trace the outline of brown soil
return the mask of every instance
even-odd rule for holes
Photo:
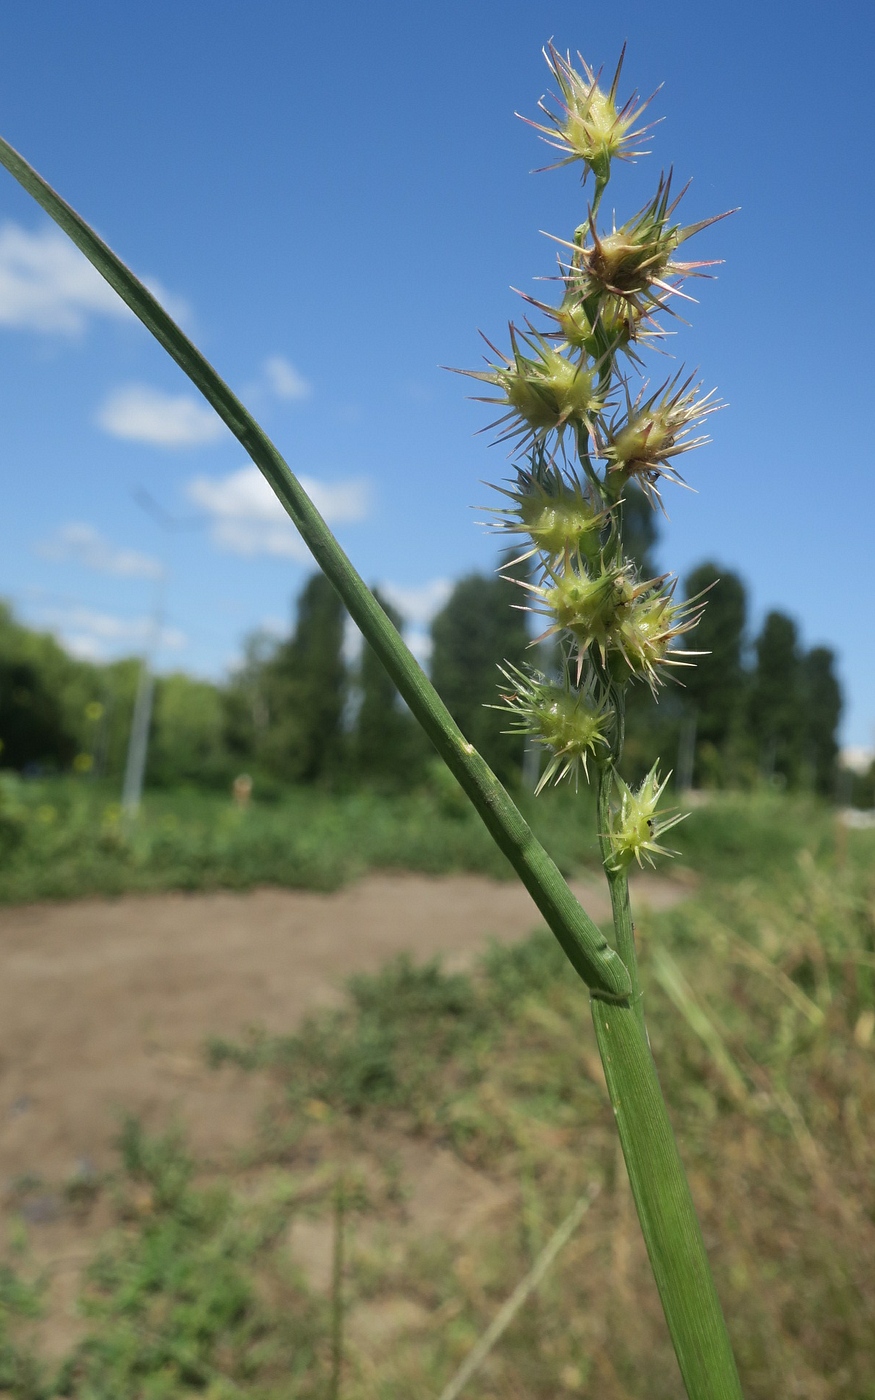
[[[220,1160],[249,1139],[261,1101],[258,1079],[230,1068],[212,1072],[205,1063],[204,1044],[209,1035],[235,1036],[253,1025],[277,1032],[291,1030],[309,1009],[339,1000],[344,979],[352,973],[375,970],[390,956],[405,951],[420,960],[440,953],[448,966],[465,966],[491,937],[510,942],[525,936],[540,919],[523,887],[470,875],[433,878],[409,874],[377,874],[331,895],[264,888],[251,893],[171,894],[6,908],[0,917],[0,1183],[31,1175],[57,1182],[79,1171],[109,1167],[120,1111],[136,1113],[153,1126],[177,1117],[198,1151]],[[680,886],[646,875],[637,884],[638,901],[663,908],[680,897]],[[576,886],[579,897],[596,921],[606,920],[609,911],[604,888],[596,880]]]
[[[0,909],[0,1198],[5,1215],[25,1220],[31,1259],[47,1280],[44,1317],[37,1330],[40,1354],[60,1360],[81,1337],[86,1324],[76,1308],[84,1269],[114,1213],[105,1192],[81,1213],[65,1197],[64,1184],[87,1181],[115,1165],[113,1145],[122,1113],[135,1113],[153,1130],[178,1122],[204,1165],[240,1170],[240,1150],[257,1142],[257,1121],[275,1091],[268,1077],[207,1065],[203,1046],[210,1035],[237,1036],[253,1025],[278,1033],[294,1028],[309,1010],[341,1001],[343,981],[352,973],[377,970],[387,958],[406,951],[419,961],[439,954],[450,969],[469,966],[491,937],[512,943],[538,925],[540,917],[522,886],[466,875],[436,878],[381,873],[330,895],[267,888],[250,893],[173,894]],[[509,1208],[508,1191],[440,1147],[400,1140],[392,1144],[406,1188],[406,1231],[456,1238]],[[360,1304],[350,1318],[350,1337],[390,1347],[396,1334],[421,1327],[425,1314],[409,1299],[392,1297]],[[287,1240],[291,1256],[318,1292],[328,1287],[333,1235],[331,1221],[298,1218]],[[684,895],[683,885],[643,875],[632,895],[639,905],[665,909]],[[609,902],[600,880],[573,886],[587,911],[600,923],[609,919]]]

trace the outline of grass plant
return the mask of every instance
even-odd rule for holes
[[[24,1400],[205,1396],[313,1400],[328,1393],[334,1367],[331,1265],[340,1172],[345,1183],[343,1400],[405,1400],[412,1394],[436,1397],[448,1387],[594,1183],[600,1193],[463,1391],[486,1400],[598,1396],[600,1400],[677,1400],[682,1386],[635,1221],[594,1033],[580,1021],[579,981],[547,929],[514,946],[492,948],[470,974],[397,962],[351,984],[347,1005],[318,1013],[301,1034],[213,1044],[213,1060],[231,1059],[275,1084],[270,1117],[237,1166],[194,1161],[177,1136],[151,1137],[129,1122],[120,1136],[118,1170],[94,1188],[115,1222],[97,1241],[83,1279],[79,1339],[57,1363],[47,1362],[39,1339],[47,1298],[23,1237],[0,1277],[0,1392]],[[875,1395],[875,1151],[867,1126],[875,1112],[875,837],[853,832],[842,868],[817,839],[755,871],[756,821],[744,865],[736,854],[673,910],[639,918],[640,975],[652,1013],[654,1047],[736,1343],[741,1376],[748,1399],[872,1400]],[[443,1217],[422,1219],[415,1164],[449,1161],[492,1206],[454,1230],[458,1201],[450,1196]],[[289,1226],[322,1227],[326,1279],[308,1272]]]
[[[513,724],[531,734],[549,751],[547,778],[594,774],[598,793],[597,830],[614,912],[614,938],[610,944],[576,901],[557,867],[492,772],[458,728],[373,595],[364,585],[277,450],[225,383],[128,268],[12,148],[0,142],[0,159],[101,272],[206,397],[264,474],[401,694],[525,885],[591,996],[593,1024],[638,1215],[683,1380],[691,1400],[737,1400],[740,1389],[733,1355],[688,1186],[647,1039],[627,883],[628,865],[663,851],[660,839],[678,820],[658,809],[664,786],[655,768],[634,792],[619,777],[627,685],[638,681],[657,689],[666,668],[681,662],[674,646],[695,624],[702,601],[678,605],[668,578],[642,579],[623,549],[623,493],[638,485],[657,503],[665,483],[679,481],[678,459],[703,441],[699,430],[717,406],[682,369],[653,392],[647,380],[629,388],[649,342],[660,337],[684,281],[707,265],[678,256],[689,238],[711,222],[680,226],[669,177],[660,176],[654,196],[624,223],[607,228],[598,213],[614,160],[636,156],[644,103],[618,101],[622,60],[608,90],[584,63],[579,70],[551,45],[546,56],[558,91],[557,107],[541,106],[547,123],[534,123],[561,155],[557,164],[579,164],[594,183],[593,199],[571,239],[559,239],[559,306],[530,301],[547,324],[510,327],[510,354],[498,351],[474,377],[494,390],[500,441],[511,442],[513,466],[498,524],[523,535],[523,555],[534,559],[534,580],[523,585],[560,649],[559,675],[509,671],[504,701]]]

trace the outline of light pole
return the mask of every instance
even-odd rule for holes
[[[166,588],[169,571],[170,543],[174,532],[200,524],[200,517],[173,518],[144,488],[136,488],[133,493],[135,500],[167,534],[160,571],[156,581],[155,599],[139,676],[129,738],[122,795],[122,811],[129,820],[137,816],[141,802],[147,758],[155,685],[154,659],[159,647],[165,614]]]

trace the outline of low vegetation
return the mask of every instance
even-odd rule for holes
[[[335,889],[372,868],[400,867],[431,873],[470,869],[502,878],[512,873],[455,784],[442,769],[435,769],[432,780],[415,793],[392,797],[368,790],[335,794],[312,787],[280,790],[273,801],[237,806],[229,795],[197,790],[148,793],[136,822],[127,823],[112,791],[85,779],[45,779],[23,782],[0,774],[0,902],[165,889],[249,888],[260,883],[321,890]],[[565,869],[573,870],[590,858],[591,838],[584,825],[587,802],[572,807],[570,794],[562,793],[552,803],[529,804]]]
[[[111,789],[86,779],[62,778],[22,781],[0,773],[0,903],[174,889],[245,889],[264,884],[320,890],[333,890],[373,869],[400,868],[436,874],[465,870],[510,879],[511,871],[449,775],[436,766],[428,783],[414,794],[390,796],[366,789],[344,794],[303,787],[280,790],[274,799],[238,807],[229,795],[194,789],[148,793],[135,823],[126,823]],[[727,859],[762,872],[806,843],[825,848],[835,841],[834,820],[827,805],[798,798],[789,801],[767,790],[757,794],[718,794],[672,833],[672,843],[693,870],[721,871]],[[565,788],[520,801],[526,816],[565,874],[598,866],[590,795]]]
[[[555,1400],[558,1395],[674,1400],[682,1389],[635,1219],[581,986],[551,937],[538,931],[514,948],[493,948],[470,974],[399,961],[351,983],[346,1006],[321,1012],[289,1036],[227,1034],[204,1049],[216,1066],[232,1061],[274,1084],[270,1120],[233,1171],[190,1160],[180,1137],[147,1138],[133,1122],[122,1130],[118,1172],[86,1193],[68,1192],[70,1213],[107,1208],[116,1224],[101,1237],[82,1287],[80,1339],[58,1363],[44,1360],[41,1338],[50,1322],[50,1280],[34,1271],[24,1225],[16,1223],[1,1284],[0,1391],[21,1400],[241,1396],[303,1400],[328,1395],[332,1361],[331,1257],[340,1182],[345,1200],[343,1400],[437,1396],[575,1201],[595,1183],[601,1197],[464,1394],[483,1399]],[[875,839],[870,832],[839,833],[827,810],[769,797],[700,809],[676,834],[705,877],[688,899],[665,914],[639,913],[642,971],[657,1062],[691,1180],[749,1400],[788,1394],[819,1400],[867,1400],[875,1395],[875,1155],[868,1126],[875,1112]]]

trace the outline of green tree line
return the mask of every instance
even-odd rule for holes
[[[737,786],[761,778],[832,795],[835,789],[839,751],[837,733],[843,704],[833,651],[821,645],[807,651],[802,647],[796,622],[781,611],[769,611],[752,643],[748,633],[748,603],[744,585],[739,575],[708,562],[693,571],[684,583],[688,598],[707,591],[708,604],[691,645],[704,653],[684,674],[684,714],[691,737],[691,778],[701,785]]]
[[[280,640],[260,634],[248,639],[243,661],[225,684],[218,685],[177,672],[157,679],[150,736],[147,781],[152,786],[187,784],[227,785],[239,772],[250,771],[263,795],[282,784],[367,785],[388,789],[416,786],[429,772],[430,750],[368,646],[352,661],[345,654],[347,615],[324,576],[312,576],[299,595],[289,636]],[[646,771],[656,751],[676,752],[686,780],[702,786],[738,786],[766,779],[831,795],[835,788],[841,696],[833,653],[822,645],[805,652],[792,618],[770,611],[756,637],[749,636],[747,592],[739,575],[706,562],[683,582],[688,598],[707,590],[708,605],[695,635],[696,665],[677,671],[682,683],[662,695],[658,706],[643,685],[633,694],[628,719],[630,776]],[[121,781],[140,665],[136,657],[101,665],[72,658],[53,637],[24,627],[0,604],[0,766],[25,772],[70,771]],[[459,580],[432,624],[430,668],[433,680],[463,730],[507,784],[534,778],[538,758],[525,759],[521,737],[507,733],[507,714],[495,709],[499,665],[531,659],[532,619],[520,605],[524,595],[507,576],[472,573]],[[652,512],[633,506],[639,567],[648,577],[655,572],[652,556],[656,538]],[[542,670],[551,669],[550,645],[538,648]],[[503,574],[524,570],[506,554]],[[401,621],[385,598],[379,601],[397,624]]]

